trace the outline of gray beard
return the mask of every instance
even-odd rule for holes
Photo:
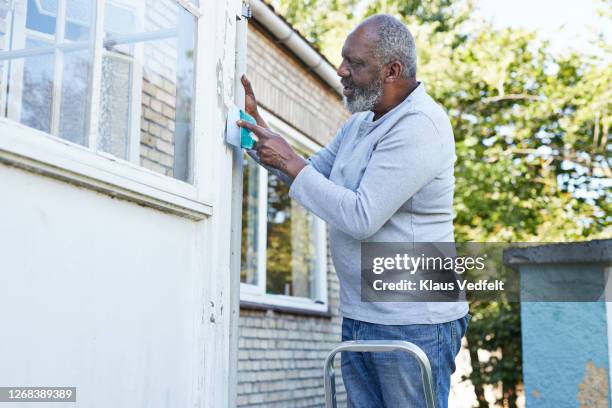
[[[372,110],[382,97],[383,93],[382,81],[378,75],[377,79],[366,87],[353,87],[354,92],[350,97],[344,96],[343,99],[344,103],[348,110],[352,113],[367,111]]]

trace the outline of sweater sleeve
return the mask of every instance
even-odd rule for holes
[[[442,171],[454,164],[454,139],[443,140],[428,117],[420,113],[409,121],[403,121],[394,126],[392,130],[380,139],[372,153],[358,188],[354,191],[334,183],[327,178],[312,165],[305,166],[293,181],[289,191],[289,196],[322,219],[357,240],[363,240],[377,232],[404,203]]]
[[[251,158],[256,162],[262,166],[269,172],[275,175],[284,183],[289,186],[292,184],[292,180],[290,177],[280,170],[262,163],[255,149],[245,149]]]
[[[330,143],[308,159],[307,160],[316,170],[326,178],[328,179],[344,135],[345,125],[339,129],[335,136]]]
[[[338,130],[335,136],[329,144],[307,159],[308,164],[313,166],[316,170],[327,178],[328,178],[334,163],[336,156],[344,134],[345,125]],[[254,160],[276,176],[288,186],[292,185],[292,179],[280,170],[269,166],[262,163],[255,149],[246,149],[247,153]]]

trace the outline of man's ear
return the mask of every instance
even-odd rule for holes
[[[386,64],[384,83],[391,83],[401,78],[401,72],[402,74],[403,67],[399,61],[393,61],[393,62]]]

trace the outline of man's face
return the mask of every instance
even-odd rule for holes
[[[358,28],[348,36],[342,50],[342,62],[337,72],[340,77],[343,86],[344,102],[348,109],[352,113],[371,110],[379,103],[383,93],[383,84],[381,76],[381,68],[375,59],[373,53],[373,47],[376,42],[377,33],[370,26],[363,26]]]

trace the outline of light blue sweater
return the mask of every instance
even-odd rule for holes
[[[340,310],[343,316],[353,319],[380,324],[423,324],[447,322],[464,316],[468,311],[467,302],[361,302],[360,249],[361,241],[380,242],[454,242],[453,225],[453,207],[455,144],[450,122],[444,110],[426,93],[424,83],[420,85],[400,104],[374,122],[372,111],[353,114],[329,144],[307,160],[309,164],[302,169],[293,182],[279,171],[274,171],[290,185],[289,196],[329,224],[331,253],[334,265],[340,281]],[[257,161],[256,155],[250,152]]]

